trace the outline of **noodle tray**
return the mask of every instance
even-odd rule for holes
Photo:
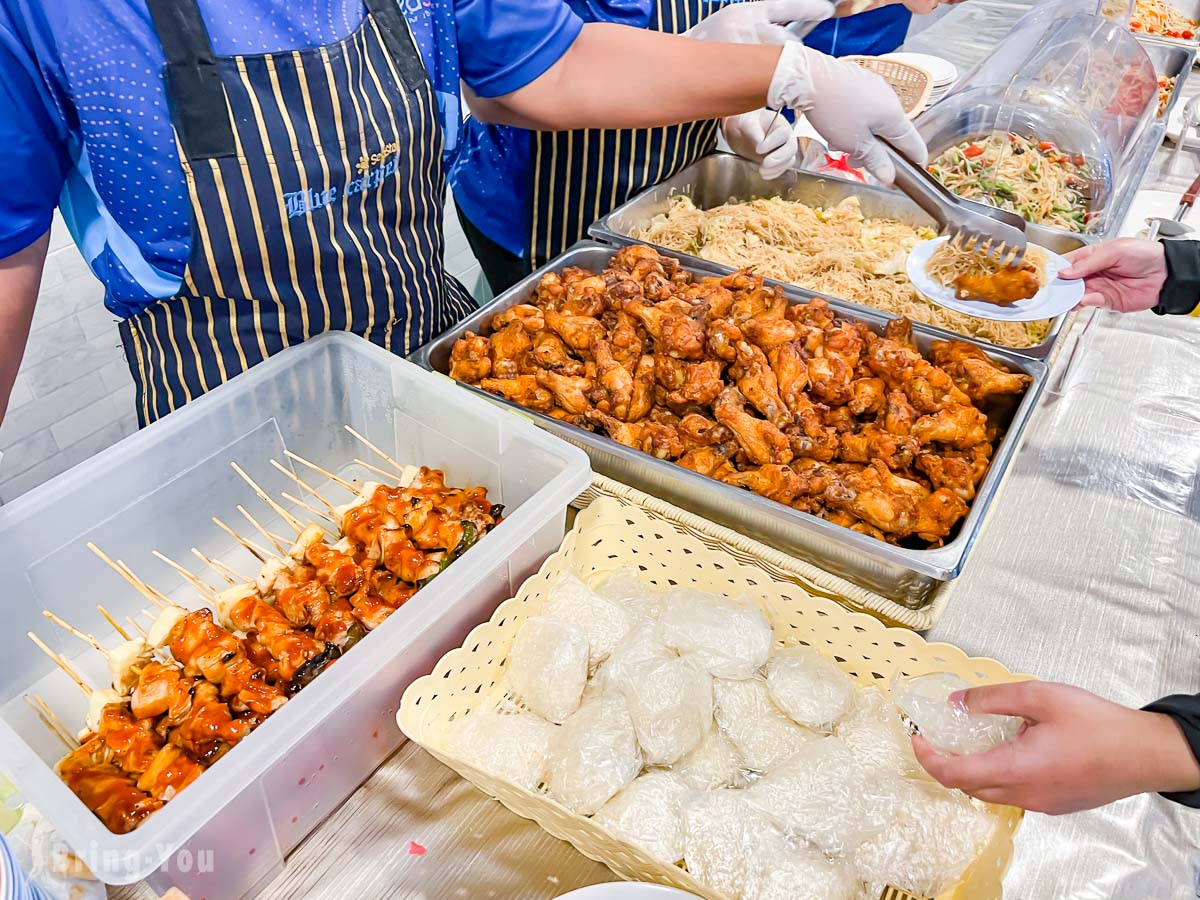
[[[830,208],[850,198],[857,199],[864,217],[892,219],[916,227],[934,227],[932,219],[904,194],[848,180],[838,179],[794,170],[771,182],[760,177],[757,165],[732,154],[714,153],[640,194],[597,221],[588,229],[592,238],[619,246],[642,242],[634,236],[669,209],[672,199],[680,195],[689,197],[700,209],[710,209],[724,204],[768,197],[780,197],[813,207]],[[1011,351],[995,343],[983,341],[985,346],[1048,360],[1056,348],[1066,320],[1066,315],[1055,318],[1041,343]],[[1082,238],[1027,224],[1028,241],[1064,253],[1083,245]],[[671,252],[690,264],[697,264],[725,274],[733,268],[694,255]],[[835,294],[825,294],[860,313],[891,318],[889,314]],[[924,327],[941,339],[957,339],[964,335],[928,325]],[[776,279],[767,280],[793,287]]]
[[[1019,445],[1025,427],[1044,386],[1047,369],[1043,362],[1020,354],[969,341],[985,350],[990,358],[1034,379],[1014,410],[968,513],[940,548],[914,549],[884,542],[642,452],[585,429],[533,411],[468,385],[464,386],[510,408],[588,453],[594,470],[793,555],[913,609],[924,607],[937,585],[959,576]],[[449,374],[453,347],[466,332],[486,333],[494,316],[526,301],[543,274],[575,266],[596,274],[605,270],[614,254],[613,247],[584,240],[415,353],[412,360],[436,373]],[[891,318],[887,314],[831,299],[830,308],[844,320],[863,323],[879,333]],[[725,274],[727,270],[702,260],[661,252],[680,261],[683,270],[699,277]],[[915,343],[924,354],[933,342],[948,338],[944,332],[914,324]],[[788,303],[805,303],[819,295],[786,285],[783,290]]]

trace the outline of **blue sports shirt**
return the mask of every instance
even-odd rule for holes
[[[47,230],[56,204],[94,273],[107,285],[106,306],[119,317],[133,316],[156,299],[177,294],[191,249],[191,215],[162,82],[163,55],[144,0],[0,0],[0,169],[6,176],[0,195],[0,259],[26,247]],[[446,165],[458,151],[462,117],[460,79],[481,97],[501,96],[532,82],[557,61],[578,35],[582,22],[562,0],[397,0],[408,20],[437,94],[447,142]],[[360,26],[366,11],[361,0],[197,0],[218,55],[257,54],[310,48],[339,41]]]
[[[450,172],[450,181],[458,207],[485,235],[511,253],[524,259],[530,235],[532,184],[532,140],[529,131],[509,126],[488,124],[471,118],[467,123],[459,153]],[[912,14],[902,4],[896,4],[865,13],[822,23],[804,40],[806,45],[835,56],[858,54],[876,55],[893,51],[904,41]],[[615,22],[644,28],[649,23],[655,4],[650,0],[568,0],[577,17],[585,21]]]

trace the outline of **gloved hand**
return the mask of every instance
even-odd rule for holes
[[[790,122],[773,110],[764,108],[721,120],[721,129],[729,146],[736,154],[759,164],[760,173],[765,180],[776,179],[794,166],[800,154],[800,145]]]
[[[713,13],[684,33],[688,38],[733,43],[782,44],[796,39],[784,27],[793,22],[819,22],[831,17],[835,5],[829,0],[755,0],[755,2],[735,2]]]
[[[853,165],[867,168],[885,185],[894,181],[894,166],[878,138],[885,138],[918,165],[926,165],[928,158],[927,147],[905,114],[895,93],[883,79],[852,62],[838,60],[794,42],[784,44],[768,93],[768,106],[774,108],[790,107],[806,114],[810,122],[831,148],[848,152]]]
[[[1150,309],[1157,305],[1168,273],[1163,244],[1134,238],[1124,238],[1083,247],[1065,255],[1071,266],[1059,272],[1059,276],[1066,279],[1083,279],[1085,292],[1079,305],[1107,308],[1123,313],[1135,312]]]

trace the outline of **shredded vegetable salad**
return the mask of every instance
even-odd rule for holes
[[[1157,116],[1161,117],[1165,112],[1176,83],[1176,77],[1162,75],[1158,77],[1158,103]]]
[[[1175,7],[1165,0],[1137,0],[1128,28],[1133,32],[1166,37],[1181,40],[1195,40],[1200,23],[1184,15]]]
[[[929,166],[929,171],[952,191],[965,198],[984,202],[1021,215],[1028,221],[1080,233],[1087,231],[1094,216],[1088,209],[1086,190],[1090,177],[1086,159],[1082,155],[1066,153],[1049,141],[1033,141],[1015,134],[998,132],[984,140],[964,141],[944,151]]]

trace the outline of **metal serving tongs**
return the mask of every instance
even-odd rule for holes
[[[1173,217],[1169,219],[1162,217],[1150,217],[1146,220],[1150,227],[1147,237],[1149,241],[1153,242],[1161,235],[1167,238],[1177,238],[1189,233],[1193,230],[1190,226],[1183,224],[1182,220],[1192,208],[1200,191],[1200,174],[1195,179],[1181,197],[1177,210]]]
[[[1026,249],[1025,220],[1017,214],[958,197],[946,188],[923,168],[915,164],[886,140],[881,139],[895,166],[895,187],[907,195],[938,224],[940,234],[948,234],[953,245],[994,259],[1002,265],[1015,265],[1022,260]]]

